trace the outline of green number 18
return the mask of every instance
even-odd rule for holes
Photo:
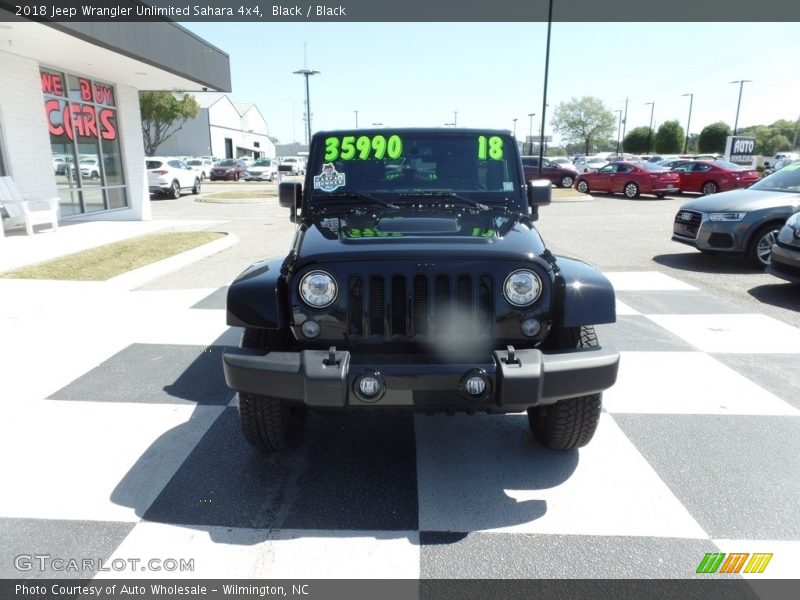
[[[484,159],[489,158],[493,160],[502,160],[503,156],[503,141],[501,137],[497,136],[492,136],[488,138],[485,136],[478,136],[478,158],[483,160]]]

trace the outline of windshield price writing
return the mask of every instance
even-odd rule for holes
[[[356,136],[328,137],[325,141],[325,161],[333,161],[338,159],[347,160],[359,159],[365,160],[371,157],[380,160],[384,158],[397,159],[402,155],[403,146],[401,138],[397,135],[393,135],[386,139],[382,134],[371,137],[363,135],[356,138]]]

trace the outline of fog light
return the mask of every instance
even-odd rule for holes
[[[481,400],[487,397],[490,392],[490,381],[484,370],[478,369],[472,369],[465,374],[461,381],[460,388],[463,396],[472,400]]]
[[[537,319],[533,318],[528,318],[523,321],[521,325],[521,330],[523,335],[527,337],[534,337],[540,333],[541,329],[541,325]]]
[[[369,372],[360,376],[356,381],[354,386],[357,397],[366,402],[372,402],[377,401],[382,396],[385,391],[385,384],[381,375],[376,372]]]
[[[475,376],[470,378],[465,382],[464,387],[467,392],[471,395],[475,396],[479,396],[484,393],[486,387],[486,383],[483,377]]]
[[[319,336],[320,332],[320,326],[318,322],[314,320],[305,320],[301,326],[301,330],[303,334],[306,338],[313,339]]]

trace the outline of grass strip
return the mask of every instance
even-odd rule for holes
[[[104,281],[113,277],[146,265],[151,264],[223,237],[225,233],[203,231],[191,232],[160,232],[104,245],[53,259],[34,265],[23,267],[0,274],[0,278],[89,281]]]

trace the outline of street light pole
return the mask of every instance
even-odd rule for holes
[[[519,118],[513,118],[513,137],[517,138],[516,137],[516,126],[518,119]]]
[[[651,143],[652,141],[653,119],[654,106],[654,102],[649,102],[644,105],[651,105],[651,111],[650,124],[648,136],[648,143],[647,150],[646,154],[650,154]]]
[[[458,111],[454,111],[454,115],[453,124],[454,127],[457,127],[457,117]]]
[[[622,141],[622,150],[624,153],[624,139],[626,130],[627,122],[627,116],[628,104],[629,100],[626,96],[624,115],[622,121],[622,133],[621,137]]]
[[[320,72],[318,71],[305,68],[292,73],[295,74],[303,75],[305,78],[306,95],[307,137],[307,144],[310,145],[311,135],[311,115],[309,89],[309,76],[320,74]]]
[[[753,80],[738,80],[730,82],[732,84],[738,83],[740,88],[738,98],[736,115],[734,129],[733,133],[734,137],[737,133],[739,113],[741,101],[742,94],[743,84],[747,82],[751,82]]]
[[[684,154],[688,153],[688,144],[690,132],[690,126],[692,109],[693,99],[693,93],[682,94],[683,97],[688,96],[690,97],[689,113],[687,121],[686,135],[685,139]]]
[[[553,10],[553,0],[549,0],[548,9],[547,35],[546,40],[546,50],[544,76],[540,137],[539,148],[538,173],[538,179],[542,178],[544,147],[544,133],[546,116],[548,83],[551,33]]]
[[[355,127],[358,128],[358,110],[356,110],[354,111],[355,115]]]
[[[622,123],[622,109],[618,109],[613,112],[615,112],[619,113],[619,117],[618,132],[616,148],[616,154],[619,155],[620,153],[620,138]]]

